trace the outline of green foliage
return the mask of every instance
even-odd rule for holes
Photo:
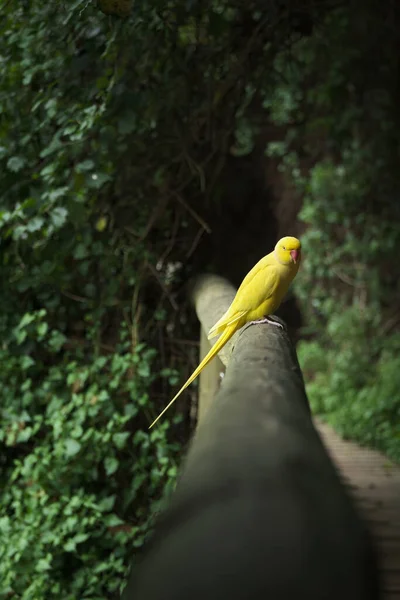
[[[177,383],[177,366],[187,365],[187,354],[179,343],[187,315],[171,311],[176,305],[170,288],[187,275],[187,261],[205,227],[198,205],[206,199],[211,203],[218,178],[235,137],[240,156],[252,152],[254,140],[243,110],[252,102],[275,48],[291,37],[291,16],[257,0],[249,7],[241,2],[99,2],[102,11],[128,18],[115,19],[100,12],[95,2],[26,1],[5,3],[0,18],[0,237],[1,306],[0,499],[0,567],[1,595],[26,599],[116,598],[129,562],[139,550],[164,497],[174,486],[181,447],[169,437],[173,422],[175,439],[186,442],[189,427],[178,427],[183,418],[170,411],[153,432],[146,429]]]
[[[148,533],[164,495],[175,483],[180,446],[168,438],[169,418],[153,431],[146,430],[158,410],[149,399],[155,389],[163,390],[164,375],[156,376],[160,358],[151,340],[158,335],[158,325],[149,330],[145,341],[140,337],[139,319],[164,310],[165,296],[147,302],[145,311],[140,295],[145,285],[143,263],[153,261],[156,250],[136,243],[153,208],[141,202],[146,188],[136,187],[133,201],[125,192],[140,168],[127,162],[128,142],[134,134],[139,145],[141,130],[148,137],[150,116],[141,118],[129,108],[130,98],[121,101],[121,89],[129,87],[130,74],[119,65],[124,39],[116,40],[117,29],[93,7],[77,1],[73,6],[37,1],[30,5],[9,3],[0,23],[0,58],[2,74],[0,93],[0,219],[1,275],[0,356],[1,383],[0,422],[0,596],[35,600],[55,598],[117,598],[130,562]]]
[[[0,546],[2,593],[12,592],[22,598],[77,598],[84,592],[86,597],[102,597],[118,591],[134,547],[140,547],[151,525],[151,513],[144,508],[142,499],[153,502],[153,510],[157,510],[165,481],[175,479],[178,446],[167,443],[166,432],[169,425],[165,422],[150,433],[139,426],[141,411],[147,412],[149,387],[154,377],[151,370],[156,351],[141,343],[133,349],[128,327],[121,325],[114,352],[106,355],[87,347],[83,339],[70,349],[66,349],[66,337],[59,329],[51,329],[45,309],[24,314],[0,352],[3,392],[0,437],[3,459],[1,480],[2,498],[0,513],[1,542]],[[98,323],[88,327],[87,339],[98,340]]]
[[[313,339],[300,348],[313,404],[347,433],[399,457],[399,442],[390,419],[398,409],[397,340],[391,308],[396,300],[396,261],[400,244],[396,224],[398,133],[393,40],[384,45],[372,35],[376,14],[369,8],[337,11],[322,24],[322,14],[330,2],[318,3],[314,16],[319,25],[307,40],[286,5],[260,2],[134,2],[128,19],[114,19],[101,13],[94,2],[33,2],[5,2],[0,19],[0,270],[1,277],[0,354],[0,596],[33,599],[117,598],[127,569],[152,526],[152,518],[175,483],[181,447],[189,432],[179,426],[184,417],[171,411],[151,433],[147,428],[178,382],[177,366],[188,363],[177,334],[185,327],[185,311],[174,314],[171,286],[187,276],[187,258],[205,226],[199,218],[203,201],[217,201],[217,180],[229,153],[246,157],[254,151],[263,122],[249,117],[260,96],[266,112],[285,134],[271,140],[266,154],[281,158],[280,170],[290,176],[304,196],[302,218],[308,227],[303,239],[306,260],[297,287]],[[110,14],[110,3],[102,2],[103,9]],[[377,61],[376,47],[384,52]],[[293,58],[286,50],[294,45]]]
[[[351,308],[340,314],[335,314],[329,321],[329,343],[322,347],[320,341],[301,342],[298,349],[299,357],[307,382],[307,390],[313,411],[328,419],[342,435],[383,451],[391,458],[400,462],[400,425],[398,417],[400,406],[398,390],[400,383],[399,355],[400,349],[400,335],[393,335],[387,340],[373,338],[367,343],[378,324],[370,317],[360,316],[358,308]]]
[[[399,150],[398,93],[393,87],[394,66],[391,56],[398,39],[386,29],[385,18],[370,4],[354,13],[347,8],[332,12],[311,38],[299,40],[293,61],[282,55],[276,59],[276,72],[280,77],[274,89],[266,88],[264,104],[273,122],[280,126],[287,125],[284,140],[268,142],[267,155],[280,157],[280,169],[304,197],[300,217],[306,227],[302,237],[304,260],[295,288],[302,305],[306,323],[304,331],[309,339],[300,344],[300,360],[305,372],[308,391],[313,408],[346,436],[381,449],[400,462],[400,433],[398,422],[400,407],[399,387],[398,286],[396,278],[400,248],[400,203],[400,179],[395,157]]]

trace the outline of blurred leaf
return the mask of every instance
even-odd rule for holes
[[[81,449],[81,444],[77,441],[73,439],[70,438],[65,441],[65,448],[67,456],[71,456],[71,457],[77,454]]]
[[[114,457],[107,457],[104,462],[104,464],[107,475],[111,475],[117,471],[119,465],[119,461]]]
[[[26,162],[24,158],[15,156],[8,159],[7,164],[8,169],[13,172],[17,172],[21,171],[24,167]]]

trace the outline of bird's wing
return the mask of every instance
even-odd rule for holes
[[[209,339],[217,335],[223,331],[225,327],[234,323],[243,318],[246,319],[246,314],[256,309],[274,294],[279,284],[279,273],[277,268],[268,256],[259,261],[248,274],[244,279],[238,290],[236,295],[230,307],[226,313],[211,329],[208,335]]]
[[[228,310],[217,322],[210,330],[208,334],[208,339],[211,339],[220,334],[227,326],[232,325],[238,321],[244,316],[245,316],[247,311],[245,310],[240,311],[233,314],[230,313],[228,308]]]
[[[273,296],[277,289],[280,281],[278,268],[274,264],[265,257],[252,269],[244,279],[239,289],[231,306],[235,313],[243,311],[249,312],[256,309],[265,301]]]

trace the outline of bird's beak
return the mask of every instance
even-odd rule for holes
[[[291,251],[290,250],[290,255],[292,259],[295,264],[297,263],[299,257],[300,251],[296,249],[295,249]]]

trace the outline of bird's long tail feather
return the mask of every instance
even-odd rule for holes
[[[153,422],[149,428],[150,430],[160,418],[170,407],[181,394],[197,377],[205,367],[222,348],[239,328],[239,322],[236,322],[227,327],[220,337],[212,347],[186,382],[174,397]]]
[[[241,320],[247,312],[243,310],[235,313],[232,315],[228,310],[221,318],[210,330],[208,334],[208,339],[211,339],[222,333],[226,328]]]

